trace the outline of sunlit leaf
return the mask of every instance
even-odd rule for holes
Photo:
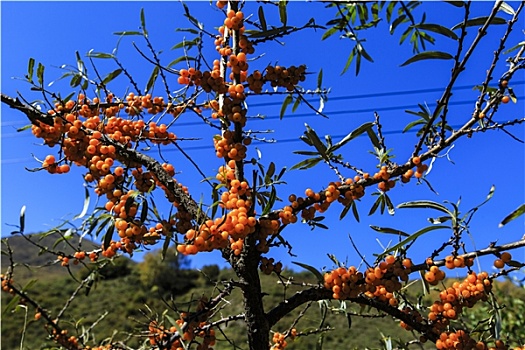
[[[381,227],[370,225],[371,226],[369,227],[378,232],[390,234],[398,235],[406,237],[409,237],[410,235],[400,230],[394,229],[393,228]]]
[[[287,11],[286,13],[287,0],[279,0],[279,14],[280,20],[284,27],[287,23]]]
[[[402,64],[399,66],[405,66],[412,63],[423,60],[432,59],[439,59],[444,60],[453,59],[452,55],[448,53],[439,51],[426,51],[415,55],[406,61]]]
[[[138,35],[142,35],[142,33],[137,31],[123,31],[121,32],[115,32],[112,34],[116,35],[125,36]]]
[[[141,24],[141,29],[142,29],[145,36],[149,35],[146,29],[146,25],[145,18],[144,8],[141,8],[140,16]]]
[[[297,169],[301,170],[305,170],[312,167],[316,165],[321,161],[324,159],[321,157],[315,157],[317,158],[312,158],[306,159],[296,164],[290,168],[290,170],[294,170]]]
[[[43,86],[44,77],[44,73],[45,67],[40,63],[39,62],[37,69],[37,74],[36,72],[37,78],[37,80],[40,86]]]
[[[293,97],[292,94],[288,94],[284,100],[282,106],[281,105],[280,115],[280,119],[282,119],[283,118],[287,108],[289,104],[293,101]]]
[[[375,124],[372,122],[368,122],[363,124],[351,132],[340,141],[334,145],[331,149],[331,151],[334,151],[340,148],[350,141],[363,133],[372,127]]]
[[[292,263],[305,269],[309,271],[316,276],[317,279],[319,283],[323,283],[324,279],[323,275],[319,272],[316,268],[306,264],[295,261],[292,261]]]
[[[467,20],[465,24],[462,22],[457,24],[450,29],[455,30],[459,28],[460,28],[464,25],[466,26],[464,27],[477,26],[481,26],[485,24],[489,18],[489,17],[485,16],[483,17],[478,17],[471,19]],[[505,24],[507,23],[505,19],[498,17],[494,17],[490,23],[492,25],[498,25]]]
[[[522,205],[508,215],[503,219],[499,225],[499,227],[502,227],[511,221],[517,218],[525,213],[525,204],[522,204]]]
[[[26,205],[22,206],[19,217],[19,224],[20,232],[22,232],[23,234],[25,227],[25,217]]]
[[[102,84],[107,84],[111,81],[117,77],[122,73],[122,69],[117,69],[106,75],[102,81]]]
[[[378,259],[380,259],[386,255],[392,252],[397,250],[407,244],[413,241],[422,235],[426,233],[434,230],[441,229],[450,228],[447,226],[429,226],[420,230],[419,230],[402,241],[395,245],[389,248],[379,255]]]
[[[90,197],[88,188],[86,186],[85,189],[85,196],[83,208],[81,212],[76,216],[75,216],[74,220],[77,219],[83,218],[86,214],[88,210],[90,201]]]
[[[30,82],[34,81],[33,80],[34,68],[35,60],[34,58],[30,58],[28,64],[28,73],[27,77]]]
[[[402,203],[397,206],[397,208],[425,208],[434,209],[445,213],[451,216],[452,218],[453,214],[446,207],[438,203],[431,201],[425,200],[421,200],[419,201],[411,201]]]
[[[153,71],[152,74],[151,74],[145,89],[145,93],[148,93],[152,88],[159,74],[159,66],[155,66]]]
[[[500,10],[506,13],[514,16],[516,12],[515,11],[507,2],[501,2],[499,10]]]
[[[437,24],[420,23],[413,26],[415,28],[429,31],[440,34],[444,36],[448,37],[454,40],[458,40],[458,36],[451,30],[448,28],[438,24]]]

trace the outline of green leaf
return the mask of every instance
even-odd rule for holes
[[[35,60],[34,58],[30,58],[28,64],[28,75],[27,77],[30,82],[34,81],[33,80],[34,68]]]
[[[356,202],[354,201],[352,201],[351,204],[352,211],[355,219],[356,219],[357,222],[360,222],[359,214],[357,208]]]
[[[39,62],[37,69],[37,79],[40,86],[43,86],[44,77],[44,73],[45,67],[40,63]]]
[[[170,239],[166,237],[164,241],[163,246],[161,253],[161,259],[164,260],[166,256],[166,253],[169,247],[170,241]]]
[[[349,68],[354,58],[357,53],[357,49],[354,47],[349,55],[342,72],[341,73],[342,76]]]
[[[375,148],[380,149],[382,148],[379,142],[379,140],[377,136],[372,129],[373,128],[367,128],[366,131],[372,143]]]
[[[113,220],[111,224],[108,228],[104,236],[103,245],[104,250],[108,248],[110,245],[113,235],[115,227],[115,224]]]
[[[83,208],[81,212],[72,220],[74,220],[82,218],[86,215],[87,212],[89,207],[90,197],[89,192],[87,187],[85,187],[85,196]]]
[[[321,140],[317,134],[309,125],[305,123],[306,131],[306,135],[316,149],[322,157],[326,160],[328,160],[327,151],[327,147],[323,144]]]
[[[168,64],[167,67],[171,67],[178,63],[182,61],[195,61],[196,59],[194,57],[180,56]]]
[[[419,230],[402,241],[392,247],[389,248],[382,253],[378,256],[378,259],[381,259],[388,254],[393,251],[395,251],[407,244],[413,241],[422,235],[426,233],[434,230],[441,229],[450,228],[446,226],[429,226],[420,230]]]
[[[525,213],[525,204],[522,204],[522,205],[505,217],[499,225],[500,229],[502,227],[511,221],[517,218]]]
[[[317,279],[319,283],[323,283],[324,282],[324,278],[323,276],[316,268],[306,264],[294,261],[292,261],[292,263],[305,269],[309,271],[316,276]]]
[[[366,51],[362,45],[358,43],[356,46],[359,53],[361,55],[367,60],[370,62],[374,62],[372,58]]]
[[[482,17],[478,17],[468,20],[467,20],[465,24],[462,22],[457,24],[450,29],[455,30],[459,28],[461,28],[464,24],[465,26],[466,27],[477,26],[481,26],[485,24],[489,18],[490,17],[484,16]],[[490,23],[492,25],[498,25],[505,24],[507,23],[505,19],[498,17],[494,17]]]
[[[400,230],[394,229],[393,228],[381,227],[370,225],[371,226],[369,227],[378,232],[390,234],[398,235],[406,237],[409,237],[410,235]]]
[[[450,38],[454,40],[458,40],[458,36],[451,30],[448,28],[438,24],[436,24],[419,23],[415,25],[412,27],[419,29],[433,32]]]
[[[338,30],[339,29],[335,27],[331,27],[333,28],[328,29],[322,36],[321,40],[324,40],[336,33]]]
[[[271,192],[266,205],[261,215],[263,216],[269,213],[273,207],[274,204],[277,197],[276,190],[274,186],[272,186]]]
[[[369,129],[373,127],[374,123],[375,122],[368,122],[363,124],[351,132],[340,141],[333,146],[330,150],[332,152],[340,148],[353,139],[362,134]]]
[[[141,24],[141,28],[143,32],[143,33],[146,37],[148,34],[146,29],[146,25],[145,18],[144,8],[141,8],[140,16]]]
[[[399,17],[394,20],[390,27],[390,34],[393,34],[397,26],[402,23],[407,22],[408,20],[406,15],[400,15]]]
[[[389,215],[393,215],[395,214],[395,210],[394,206],[389,197],[386,193],[384,193],[385,201],[388,211]]]
[[[265,18],[264,11],[262,6],[259,6],[258,13],[259,21],[263,30],[263,31],[267,31],[267,23]]]
[[[265,184],[270,184],[272,179],[271,179],[275,172],[275,164],[272,162],[270,162],[268,169],[265,176]]]
[[[448,53],[439,51],[426,51],[415,55],[406,61],[402,64],[399,66],[405,66],[412,63],[423,60],[432,59],[440,59],[444,60],[453,59],[452,55]]]
[[[20,232],[23,233],[25,228],[25,217],[26,205],[22,206],[19,217],[20,228]]]
[[[284,116],[286,110],[289,104],[293,101],[293,97],[292,94],[288,94],[284,100],[282,106],[281,105],[280,116],[281,121]]]
[[[317,158],[312,158],[306,159],[296,164],[290,168],[290,170],[294,170],[297,169],[301,170],[305,170],[309,168],[313,167],[319,163],[319,162],[324,159],[321,157],[315,157]]]
[[[114,58],[116,57],[112,54],[105,53],[99,52],[93,52],[93,50],[91,50],[87,53],[87,57],[95,58],[106,59]]]
[[[79,86],[81,82],[82,78],[83,77],[79,74],[75,74],[72,78],[70,82],[70,86],[74,88],[75,87]]]
[[[148,202],[146,198],[142,203],[142,207],[140,219],[141,223],[143,223],[146,221],[148,212]]]
[[[286,13],[287,0],[279,0],[279,14],[280,20],[284,27],[287,23],[287,11]]]
[[[401,209],[402,208],[428,208],[437,210],[445,213],[453,217],[453,213],[444,206],[438,203],[431,201],[425,200],[421,200],[419,201],[411,201],[402,203],[397,206],[397,208]]]
[[[301,103],[301,98],[296,98],[296,99],[292,107],[292,113],[295,112],[300,105]]]
[[[456,7],[464,7],[465,5],[466,4],[462,1],[458,1],[456,0],[448,1],[446,0],[445,2]]]
[[[383,205],[384,199],[383,194],[380,194],[377,198],[373,205],[372,206],[368,214],[369,216],[373,215],[376,211],[380,204]]]
[[[17,129],[17,130],[15,131],[20,132],[30,129],[32,126],[32,124],[27,124],[29,125],[26,125]]]
[[[117,69],[107,75],[106,76],[102,81],[102,84],[107,84],[111,81],[117,77],[122,73],[122,69]]]
[[[146,86],[145,91],[144,93],[148,93],[153,86],[159,74],[159,66],[155,66],[153,71],[150,77]]]
[[[522,41],[520,42],[516,45],[509,49],[505,51],[504,50],[504,54],[507,54],[515,50],[520,48],[525,45],[525,41]]]
[[[342,220],[347,214],[351,207],[350,203],[349,205],[345,206],[341,213],[340,212],[339,220]]]
[[[321,68],[318,74],[317,81],[317,88],[320,90],[322,87],[323,71],[323,69]]]
[[[142,33],[137,31],[123,31],[121,32],[116,32],[112,33],[115,35],[126,36],[138,35],[142,35]]]
[[[319,155],[319,153],[315,151],[293,151],[294,154],[309,156],[315,156]]]

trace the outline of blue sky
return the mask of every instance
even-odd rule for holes
[[[308,148],[298,140],[307,122],[319,135],[332,134],[336,141],[364,122],[374,120],[373,112],[378,111],[384,124],[387,146],[394,149],[395,161],[404,162],[409,158],[416,141],[415,133],[399,133],[414,118],[403,110],[416,110],[418,103],[433,105],[448,82],[452,61],[427,61],[399,67],[412,53],[409,44],[398,45],[400,33],[389,36],[387,23],[382,22],[377,28],[360,34],[367,38],[365,47],[376,63],[363,62],[359,76],[355,77],[353,65],[345,75],[340,74],[351,49],[350,42],[333,37],[321,42],[322,30],[305,30],[282,40],[285,44],[272,43],[257,46],[255,56],[265,54],[249,65],[260,69],[276,62],[284,66],[306,64],[310,73],[303,87],[315,89],[318,71],[323,68],[323,86],[332,89],[324,112],[330,117],[327,121],[302,105],[294,115],[289,111],[282,121],[278,118],[282,96],[255,98],[248,100],[251,116],[259,113],[267,116],[266,120],[249,120],[246,128],[256,130],[272,129],[275,143],[254,143],[248,154],[249,158],[257,156],[254,147],[260,148],[263,163],[275,162],[278,169],[291,166],[304,158],[291,152]],[[174,30],[191,26],[183,16],[182,5],[174,2],[1,2],[1,92],[14,96],[19,92],[30,100],[38,98],[37,94],[29,91],[29,85],[11,77],[25,75],[30,56],[46,66],[46,83],[61,76],[60,64],[75,64],[75,49],[83,56],[89,51],[111,52],[119,39],[113,32],[137,29],[140,24],[139,12],[144,7],[149,35],[156,50],[162,50],[161,59],[165,64],[182,55],[182,50],[172,51],[171,47],[182,40],[184,33]],[[478,212],[472,224],[472,238],[464,238],[480,249],[492,241],[503,243],[518,239],[523,235],[523,220],[518,220],[501,229],[497,227],[503,217],[524,202],[524,146],[501,132],[490,132],[459,140],[449,154],[453,163],[444,158],[438,159],[427,178],[440,195],[433,194],[425,185],[416,185],[415,180],[404,186],[398,185],[389,193],[394,204],[419,199],[460,201],[464,211],[483,201],[491,186],[496,185],[495,197]],[[39,144],[29,132],[17,133],[16,129],[28,124],[23,115],[1,105],[1,211],[2,237],[12,229],[6,224],[16,224],[21,206],[26,205],[26,231],[33,232],[44,230],[72,217],[82,209],[84,194],[82,170],[77,168],[67,175],[28,172],[25,168],[39,167],[30,154],[40,159],[57,152]],[[333,208],[326,214],[329,230],[311,229],[299,223],[288,228],[284,233],[298,257],[290,257],[284,249],[272,251],[269,255],[289,266],[291,261],[298,261],[320,267],[332,265],[325,253],[333,253],[341,260],[356,264],[360,261],[347,238],[350,233],[362,253],[371,259],[371,254],[382,250],[380,244],[387,245],[393,236],[377,235],[368,225],[386,226],[412,232],[427,225],[426,218],[436,214],[428,211],[397,210],[395,216],[367,215],[373,201],[374,188],[367,188],[367,194],[358,205],[362,222],[358,223],[349,215],[341,222],[337,221],[341,208]],[[497,43],[505,26],[494,26],[482,41],[469,65],[458,81],[449,112],[451,124],[459,125],[471,116],[477,94],[470,87],[482,82]],[[216,131],[202,125],[191,115],[185,115],[174,132],[180,137],[200,137],[198,141],[186,141],[181,144],[207,175],[214,175],[221,162],[214,155],[211,138]],[[337,178],[326,166],[320,165],[310,172],[292,171],[283,176],[287,184],[278,188],[283,199],[291,193],[303,194],[307,187],[319,190]],[[141,37],[126,37],[120,42],[118,56],[143,88],[153,68],[132,48],[132,40],[145,49]],[[164,154],[180,173],[175,177],[189,188],[194,197],[208,199],[207,187],[199,182],[200,177],[179,152],[167,150]],[[318,24],[323,24],[334,15],[334,9],[324,9],[322,4],[291,2],[288,6],[288,20],[290,25],[303,25],[313,16]],[[375,170],[376,160],[366,152],[372,148],[369,140],[363,137],[353,141],[340,151],[345,159],[370,172]],[[438,22],[450,27],[461,21],[461,13],[447,4],[430,2],[423,5],[427,10],[427,23]],[[189,2],[191,13],[205,23],[206,29],[214,33],[223,16],[208,2]],[[420,261],[432,252],[432,248],[449,237],[449,231],[435,231],[420,239],[412,253]],[[515,104],[502,105],[497,120],[510,120],[523,117],[524,104],[522,98]],[[453,52],[452,41],[436,35],[436,44],[428,49]],[[200,254],[191,261],[194,267],[217,262],[218,255]],[[516,25],[507,47],[523,40],[524,19]],[[126,92],[127,82],[121,76],[109,87],[120,97]],[[279,24],[277,7],[264,6],[268,24]],[[474,2],[473,17],[488,13],[492,3]],[[522,72],[515,77],[514,87],[518,97],[523,97],[525,76]],[[117,67],[99,59],[97,67],[103,75]],[[64,97],[71,91],[66,80],[53,85]],[[257,18],[258,3],[247,2],[244,12]],[[205,43],[210,60],[217,58],[210,41]],[[524,139],[523,125],[511,130],[518,137]],[[164,88],[158,83],[153,94],[163,95]],[[470,29],[467,42],[472,41],[476,29]],[[179,88],[174,77],[170,77],[172,89]],[[495,77],[503,72],[504,66],[497,66]],[[156,203],[162,202],[162,193],[156,192]]]

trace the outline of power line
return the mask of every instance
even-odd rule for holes
[[[443,88],[430,88],[426,89],[411,90],[397,91],[392,91],[369,94],[352,95],[331,97],[327,100],[331,101],[352,100],[357,99],[394,96],[407,95],[419,94],[433,92],[439,92],[443,90]],[[266,103],[262,103],[250,104],[249,107],[259,107],[275,105],[282,105],[282,102],[270,102]],[[0,123],[0,127],[9,126],[23,125],[26,123],[22,121],[11,121]],[[469,84],[455,87],[452,91],[472,89],[476,84]],[[200,123],[191,122],[193,123],[184,123],[176,124],[179,126],[193,125],[197,125]],[[515,81],[512,85],[521,85],[525,83],[525,81]],[[318,99],[309,98],[311,99],[307,99],[308,102],[316,102]]]

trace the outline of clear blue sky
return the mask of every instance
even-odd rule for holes
[[[269,137],[278,141],[273,144],[253,143],[262,151],[264,164],[275,161],[277,168],[290,167],[302,159],[291,151],[307,148],[299,139],[306,122],[321,135],[331,133],[336,141],[364,122],[373,120],[373,112],[378,111],[384,124],[387,146],[394,149],[395,161],[404,162],[409,158],[416,140],[415,133],[399,133],[413,118],[403,110],[416,109],[418,103],[433,105],[448,82],[452,61],[429,61],[398,67],[413,54],[408,44],[398,45],[400,32],[390,37],[387,23],[380,23],[378,28],[360,34],[367,38],[365,47],[374,60],[374,64],[363,61],[360,75],[355,78],[353,65],[345,75],[340,75],[351,48],[350,42],[333,37],[325,41],[320,40],[323,31],[306,30],[283,39],[284,45],[273,43],[257,46],[255,56],[265,54],[249,66],[261,69],[268,64],[296,65],[306,64],[310,73],[303,87],[315,89],[318,71],[324,69],[323,85],[332,89],[325,113],[331,117],[328,121],[301,106],[294,115],[289,111],[281,122],[278,117],[283,97],[249,99],[251,116],[259,113],[267,116],[266,121],[250,120],[246,128],[256,130],[275,130]],[[167,63],[183,54],[181,50],[171,51],[171,47],[182,40],[184,33],[174,30],[191,26],[183,16],[181,3],[167,2],[1,2],[1,92],[14,96],[19,92],[30,100],[39,98],[23,81],[11,79],[26,74],[29,56],[44,64],[46,83],[62,75],[61,64],[75,64],[75,49],[83,56],[89,51],[111,52],[119,39],[112,32],[138,29],[140,8],[145,8],[147,28],[156,50],[163,50],[161,61]],[[438,159],[427,178],[440,195],[433,194],[425,185],[417,186],[414,180],[389,192],[394,204],[419,199],[461,201],[464,212],[483,200],[493,184],[497,187],[494,198],[479,211],[472,224],[472,240],[479,249],[492,241],[504,243],[521,238],[523,231],[523,220],[517,220],[501,230],[496,226],[504,216],[524,202],[524,146],[501,132],[491,132],[460,140],[450,152],[451,163],[445,158]],[[44,172],[32,173],[24,169],[40,166],[30,155],[42,158],[57,151],[39,145],[29,132],[17,133],[16,129],[28,123],[23,115],[2,105],[1,113],[1,212],[2,236],[7,236],[12,229],[6,224],[16,224],[21,206],[26,205],[26,232],[41,231],[71,217],[82,209],[84,194],[82,169],[76,168],[68,175],[50,175]],[[361,251],[372,260],[371,254],[382,250],[378,242],[386,246],[392,236],[377,235],[368,225],[386,226],[412,232],[427,225],[426,218],[436,214],[428,211],[397,210],[395,216],[367,215],[373,201],[374,188],[367,188],[367,194],[358,205],[362,221],[357,224],[350,214],[341,222],[337,221],[341,208],[332,208],[327,215],[329,230],[316,229],[297,223],[284,232],[298,257],[290,258],[284,249],[272,251],[269,255],[290,265],[290,261],[299,261],[319,267],[332,266],[325,253],[334,253],[340,260],[358,264],[359,260],[348,239],[350,233]],[[494,26],[483,40],[457,84],[461,88],[454,92],[449,114],[452,125],[462,124],[472,114],[476,94],[470,87],[481,83],[492,58],[492,52],[505,26]],[[180,137],[202,137],[199,141],[187,141],[181,144],[209,176],[214,175],[221,162],[213,155],[212,136],[216,131],[200,124],[194,115],[185,115],[174,132]],[[293,171],[284,175],[288,185],[277,188],[284,199],[291,193],[303,194],[307,186],[317,190],[338,179],[326,166],[320,165],[315,170],[307,172]],[[126,37],[120,42],[119,56],[142,88],[153,69],[131,46],[132,39],[145,49],[141,37]],[[178,151],[167,150],[164,154],[180,173],[176,178],[188,187],[198,201],[201,192],[208,199],[207,187],[199,183],[200,177]],[[290,25],[301,25],[313,17],[322,25],[335,14],[333,9],[324,9],[321,4],[291,2],[288,6],[288,20]],[[358,138],[341,150],[346,160],[370,172],[374,171],[375,159],[366,152],[372,148],[367,138]],[[461,21],[461,13],[447,4],[430,2],[423,5],[427,10],[427,22],[442,22],[449,27]],[[204,22],[206,29],[213,32],[222,20],[222,15],[208,2],[189,2],[192,14]],[[430,233],[417,243],[413,253],[417,259],[424,259],[435,246],[450,236],[448,230]],[[518,103],[503,105],[496,119],[507,120],[523,117],[524,104],[522,98]],[[216,262],[219,255],[199,254],[192,261],[193,267]],[[125,94],[127,83],[122,76],[109,86],[119,97]],[[450,41],[436,35],[436,45],[430,49],[454,52]],[[516,43],[524,39],[521,30],[525,27],[523,19],[516,26],[508,43]],[[277,7],[265,6],[268,24],[279,24]],[[474,2],[473,16],[487,14],[492,3]],[[515,90],[518,96],[524,97],[524,76],[522,71],[515,79]],[[117,67],[99,59],[96,64],[102,75]],[[65,96],[71,91],[66,80],[53,86]],[[248,2],[243,12],[257,14],[258,3]],[[211,41],[205,43],[210,60],[217,58]],[[523,125],[511,130],[518,137],[524,139]],[[163,95],[164,87],[157,83],[154,93]],[[162,193],[155,192],[156,203],[162,202]],[[475,29],[470,29],[467,42],[474,38]],[[172,77],[172,89],[177,89],[176,77]],[[247,157],[257,155],[252,146]],[[496,78],[503,71],[501,66],[496,69]],[[435,88],[433,92],[420,91]]]

